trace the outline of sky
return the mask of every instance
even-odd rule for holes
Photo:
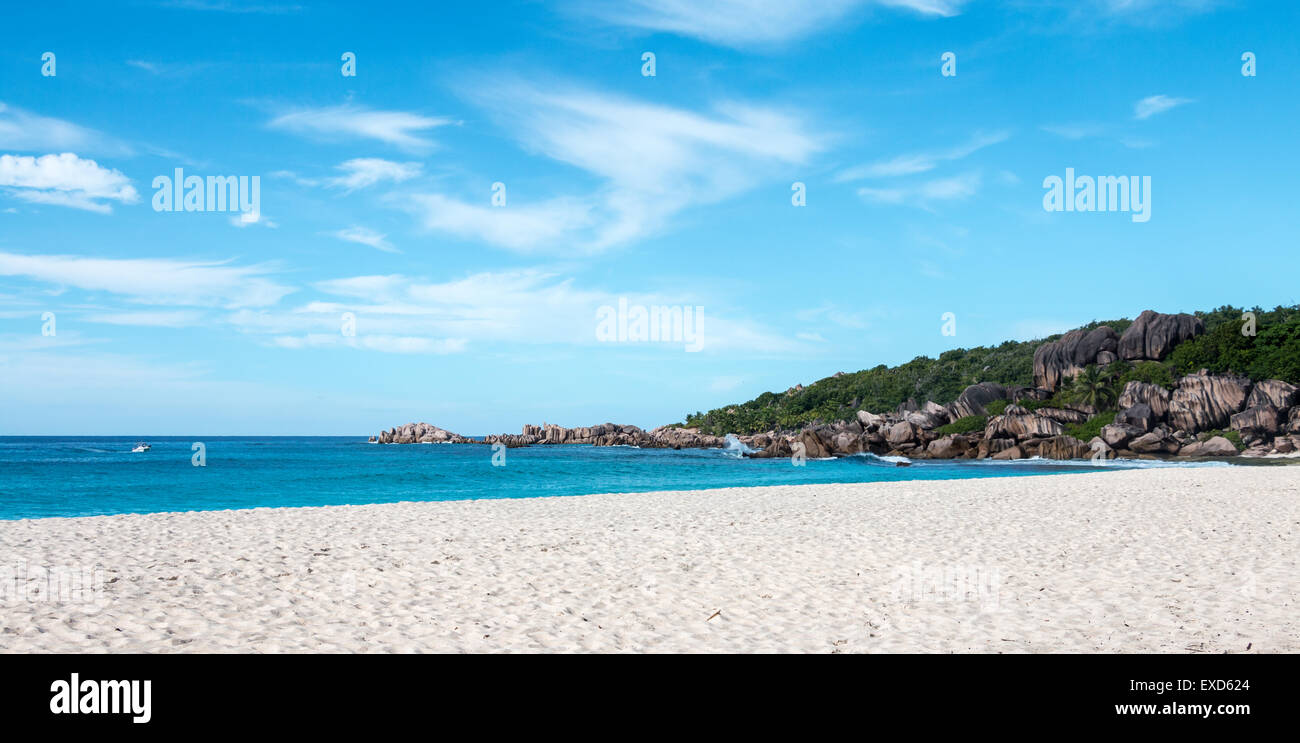
[[[364,435],[415,420],[469,435],[519,431],[523,423],[656,425],[823,377],[959,348],[1044,337],[1100,318],[1300,302],[1295,246],[1300,3],[1197,0],[719,0],[649,0],[399,4],[176,0],[168,2],[10,4],[0,62],[0,435]],[[1048,211],[1046,181],[1080,175],[1138,177],[1146,221],[1119,210]],[[258,178],[256,208],[194,211],[162,199],[178,168],[184,176]],[[638,336],[638,308],[674,307],[699,342]]]

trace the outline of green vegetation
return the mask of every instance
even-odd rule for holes
[[[1093,416],[1083,423],[1067,425],[1064,430],[1066,434],[1084,442],[1088,442],[1094,437],[1099,436],[1102,428],[1113,423],[1116,413],[1112,411],[1107,411]]]
[[[954,422],[935,429],[940,435],[957,434],[966,434],[984,430],[988,419],[984,416],[966,416]]]
[[[1119,393],[1113,386],[1115,377],[1107,370],[1102,370],[1094,365],[1089,365],[1080,373],[1074,377],[1071,386],[1071,390],[1075,402],[1101,410],[1107,408],[1117,400]]]
[[[909,399],[949,404],[969,385],[986,380],[1010,386],[1033,386],[1033,353],[1039,345],[1061,338],[1057,335],[1027,342],[1007,341],[998,346],[948,350],[935,359],[923,356],[893,368],[880,365],[870,369],[828,377],[799,389],[764,393],[750,401],[688,416],[685,423],[711,435],[746,434],[775,429],[793,429],[820,422],[825,423],[851,419],[858,409],[882,412],[894,409]],[[1050,400],[1024,400],[1018,403],[1029,409],[1087,404],[1104,413],[1113,411],[1120,393],[1128,381],[1138,380],[1172,389],[1179,377],[1206,368],[1213,373],[1241,373],[1255,380],[1274,378],[1300,384],[1300,305],[1265,311],[1255,308],[1257,335],[1241,335],[1243,309],[1227,306],[1208,312],[1195,313],[1206,323],[1207,333],[1178,345],[1164,362],[1115,362],[1102,369],[1085,369],[1076,380],[1065,380]],[[1105,323],[1121,334],[1132,324],[1128,319],[1102,322],[1095,321],[1081,328],[1088,331]],[[959,425],[974,426],[974,422],[957,421],[939,430],[946,432]],[[994,403],[987,412],[996,416],[1005,406]],[[1079,427],[1090,426],[1100,415]]]

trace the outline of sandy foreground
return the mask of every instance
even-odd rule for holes
[[[0,635],[0,650],[12,652],[546,651],[827,652],[1300,652],[1300,466],[1147,470],[954,481],[792,486],[592,496],[0,521]]]

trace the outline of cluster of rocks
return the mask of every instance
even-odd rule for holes
[[[778,431],[735,437],[753,458],[804,456],[811,459],[867,453],[912,459],[1131,458],[1236,456],[1237,446],[1216,432],[1237,431],[1247,457],[1300,452],[1300,389],[1279,379],[1253,383],[1242,377],[1201,372],[1180,378],[1173,389],[1138,381],[1128,382],[1119,397],[1116,418],[1087,443],[1065,433],[1067,426],[1083,423],[1099,412],[1087,406],[1037,407],[1027,402],[1048,400],[1063,382],[1090,365],[1104,367],[1114,361],[1161,361],[1180,343],[1206,331],[1203,322],[1194,315],[1157,313],[1147,310],[1121,336],[1108,326],[1074,331],[1036,349],[1033,364],[1035,387],[1006,386],[992,382],[973,383],[948,405],[908,400],[894,411],[878,414],[863,410],[852,420],[789,431]],[[551,424],[525,425],[520,434],[498,434],[474,440],[425,423],[409,423],[371,437],[373,443],[502,443],[509,447],[556,444],[658,448],[721,448],[730,445],[726,438],[699,433],[698,429],[666,426],[647,431],[636,426],[608,423],[587,427],[567,428]],[[971,417],[986,417],[982,431],[940,434],[941,426]],[[997,400],[1007,403],[1000,414],[990,416],[988,407]]]
[[[593,426],[568,428],[552,424],[524,425],[520,434],[499,434],[478,438],[462,436],[426,423],[409,423],[370,437],[369,442],[382,444],[447,443],[503,444],[510,448],[554,444],[583,444],[599,446],[635,446],[643,448],[719,448],[726,445],[726,438],[702,434],[697,429],[665,426],[646,431],[636,426],[606,423]]]

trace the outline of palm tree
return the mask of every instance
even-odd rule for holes
[[[1076,402],[1091,406],[1098,410],[1105,410],[1116,401],[1116,393],[1109,376],[1104,372],[1094,365],[1089,365],[1084,370],[1074,377],[1071,387],[1072,395]]]

